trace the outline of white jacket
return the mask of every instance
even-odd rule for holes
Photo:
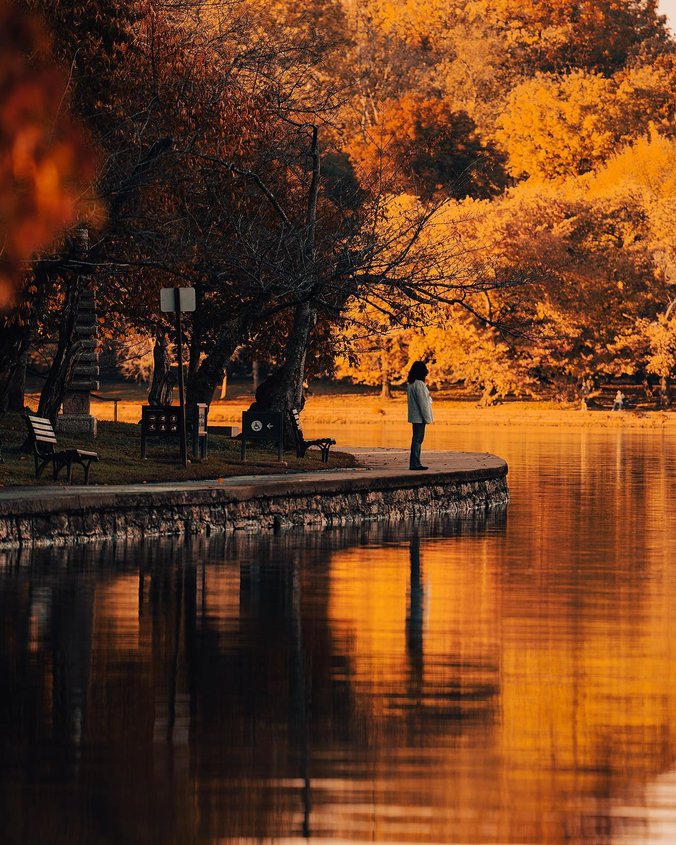
[[[432,401],[429,391],[425,383],[419,379],[407,385],[408,407],[408,423],[420,423],[424,422],[429,424],[433,422]]]

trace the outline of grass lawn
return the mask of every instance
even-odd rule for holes
[[[58,449],[79,448],[93,450],[98,453],[100,461],[91,465],[90,484],[114,484],[181,481],[232,477],[242,475],[256,475],[313,471],[328,468],[321,463],[319,450],[311,449],[304,459],[297,459],[292,451],[285,451],[283,465],[277,461],[277,450],[266,450],[247,444],[247,462],[240,461],[240,440],[209,435],[209,452],[206,461],[194,461],[185,469],[180,465],[178,442],[162,444],[152,439],[148,441],[147,460],[140,459],[140,426],[136,424],[99,421],[97,438],[58,436]],[[50,465],[45,469],[40,479],[36,481],[33,456],[20,450],[27,434],[26,424],[18,414],[7,414],[0,421],[0,434],[4,463],[0,464],[0,486],[53,484]],[[358,461],[353,455],[331,450],[328,469],[358,466]],[[82,483],[83,477],[82,467],[76,465],[73,469],[74,484]],[[64,468],[57,483],[66,484],[66,473]]]

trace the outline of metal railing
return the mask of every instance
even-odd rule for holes
[[[113,421],[118,423],[118,404],[120,400],[118,398],[106,397],[96,393],[90,392],[90,397],[98,401],[107,402],[114,402],[114,416]]]

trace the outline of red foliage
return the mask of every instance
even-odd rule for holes
[[[50,56],[47,36],[39,23],[31,16],[4,0],[0,0],[0,309],[6,308],[11,302],[21,278],[23,265],[38,250],[45,247],[76,220],[80,198],[94,175],[95,155],[82,132],[69,117],[65,103],[67,80]]]

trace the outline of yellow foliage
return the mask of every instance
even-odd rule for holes
[[[436,42],[444,31],[449,29],[457,19],[462,4],[457,0],[428,0],[424,4],[417,0],[368,0],[364,7],[374,26],[388,35],[393,35],[410,45],[424,45]]]
[[[612,197],[622,196],[641,205],[648,230],[649,244],[653,251],[658,270],[666,276],[668,281],[676,282],[676,242],[674,238],[674,222],[676,218],[676,139],[660,136],[654,131],[616,154],[588,183],[588,196],[607,203]]]
[[[505,109],[498,122],[498,137],[509,155],[509,167],[513,175],[561,179],[580,175],[596,169],[609,159],[624,145],[630,143],[648,131],[651,126],[673,134],[676,103],[673,92],[675,80],[672,69],[643,67],[624,72],[612,78],[577,70],[565,76],[539,75],[517,86],[509,95]]]
[[[670,379],[676,371],[676,313],[674,309],[676,302],[672,301],[666,310],[656,315],[655,319],[640,318],[633,321],[618,335],[612,347],[613,351],[625,361],[625,369],[635,372],[640,365],[644,366],[646,371],[666,380]]]
[[[444,327],[432,327],[417,335],[410,341],[409,352],[412,359],[423,359],[427,361],[430,374],[429,379],[431,384],[438,385],[461,382],[470,390],[482,392],[484,403],[509,395],[534,395],[535,381],[531,375],[532,359],[526,354],[517,355],[499,336],[495,330],[480,324],[458,308],[449,316]]]

